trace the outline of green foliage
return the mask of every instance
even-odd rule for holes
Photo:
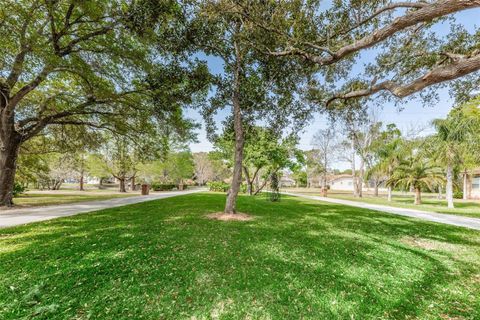
[[[283,169],[295,170],[299,169],[304,161],[303,153],[296,148],[297,140],[295,136],[288,136],[283,138],[274,131],[264,127],[257,126],[247,127],[245,137],[243,167],[244,177],[248,183],[252,184],[256,177],[261,175],[263,179],[268,179],[273,172],[278,172]],[[229,129],[215,141],[215,151],[217,156],[222,158],[232,165],[233,159],[232,159],[235,141],[233,132]]]
[[[168,178],[168,179],[176,184],[183,184],[185,179],[192,179],[194,175],[195,169],[192,153],[189,151],[179,151],[181,152],[172,153],[168,155],[164,166],[165,174]]]
[[[455,190],[453,194],[453,198],[456,199],[463,199],[463,191],[461,190]]]
[[[434,190],[436,186],[444,184],[445,179],[444,174],[440,167],[427,159],[418,156],[416,157],[411,157],[406,160],[402,161],[393,173],[391,177],[387,182],[388,185],[397,186],[403,186],[407,191],[410,187],[421,190],[424,188],[430,190]]]
[[[177,188],[177,185],[173,184],[166,184],[156,183],[152,183],[151,185],[151,189],[155,191],[171,191]]]
[[[230,188],[230,184],[224,182],[218,181],[211,181],[207,183],[207,187],[208,186],[210,191],[217,192],[228,192],[228,191]]]
[[[298,170],[293,172],[293,179],[295,180],[298,187],[306,187],[307,185],[308,180],[307,173],[305,170]]]
[[[15,183],[14,185],[13,192],[13,196],[16,197],[25,192],[26,191],[26,187],[18,183]]]

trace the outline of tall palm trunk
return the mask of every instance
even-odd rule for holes
[[[359,196],[358,191],[358,185],[356,173],[355,154],[355,141],[352,136],[351,143],[351,165],[352,175],[353,195],[354,197],[358,197]]]
[[[389,184],[387,187],[387,201],[390,202],[392,201],[392,188]],[[391,178],[392,174],[392,172],[393,170],[391,165],[389,165],[388,170],[388,175],[389,179]]]
[[[421,203],[421,191],[420,187],[416,187],[415,190],[415,195],[414,204],[416,205],[420,205]]]
[[[463,176],[463,200],[467,200],[469,198],[468,189],[468,173],[466,169],[465,170]]]
[[[448,206],[448,208],[454,208],[453,193],[453,168],[451,164],[448,164],[447,166],[446,177],[447,182],[446,183],[446,195]]]
[[[365,163],[362,156],[361,158],[360,156],[360,162],[359,175],[357,179],[358,197],[363,197],[363,189],[365,170]]]

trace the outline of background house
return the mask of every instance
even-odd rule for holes
[[[472,170],[469,172],[467,172],[466,177],[466,187],[464,191],[467,195],[467,199],[480,199],[480,168]]]
[[[353,180],[352,175],[342,174],[343,175],[338,175],[330,176],[328,182],[329,185],[331,190],[332,190],[353,191]]]

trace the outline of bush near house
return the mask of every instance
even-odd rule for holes
[[[457,191],[454,191],[453,197],[456,199],[463,199],[463,191],[459,190],[455,190]]]
[[[151,188],[152,190],[157,191],[170,191],[177,188],[177,185],[173,184],[168,184],[152,183]]]

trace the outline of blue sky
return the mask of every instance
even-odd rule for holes
[[[402,110],[398,110],[393,104],[386,104],[380,109],[377,112],[379,120],[386,124],[391,123],[395,123],[403,131],[407,131],[414,127],[418,128],[421,127],[425,128],[423,134],[427,134],[433,131],[428,126],[433,119],[445,117],[453,106],[453,102],[448,95],[448,91],[444,89],[438,92],[440,97],[439,102],[434,106],[423,107],[420,102],[415,100],[407,102],[402,105]],[[308,149],[312,148],[311,143],[313,135],[319,130],[326,127],[327,121],[324,116],[316,114],[300,134],[300,143],[299,147],[302,149]],[[478,29],[478,23],[480,19],[480,9],[467,10],[456,15],[457,21],[462,23],[471,33]],[[207,140],[204,126],[198,132],[199,143],[190,143],[191,152],[208,151],[212,151],[212,144]],[[362,54],[353,71],[358,72],[363,69],[363,65],[374,58],[375,52],[371,49]],[[212,72],[217,73],[222,73],[223,68],[221,60],[210,57],[205,58]],[[197,110],[188,110],[186,115],[200,123],[203,123],[203,119]],[[435,31],[442,34],[448,33],[448,27],[439,25]],[[220,121],[231,110],[224,110],[216,118]],[[339,162],[333,166],[342,169],[347,168],[347,164]]]

